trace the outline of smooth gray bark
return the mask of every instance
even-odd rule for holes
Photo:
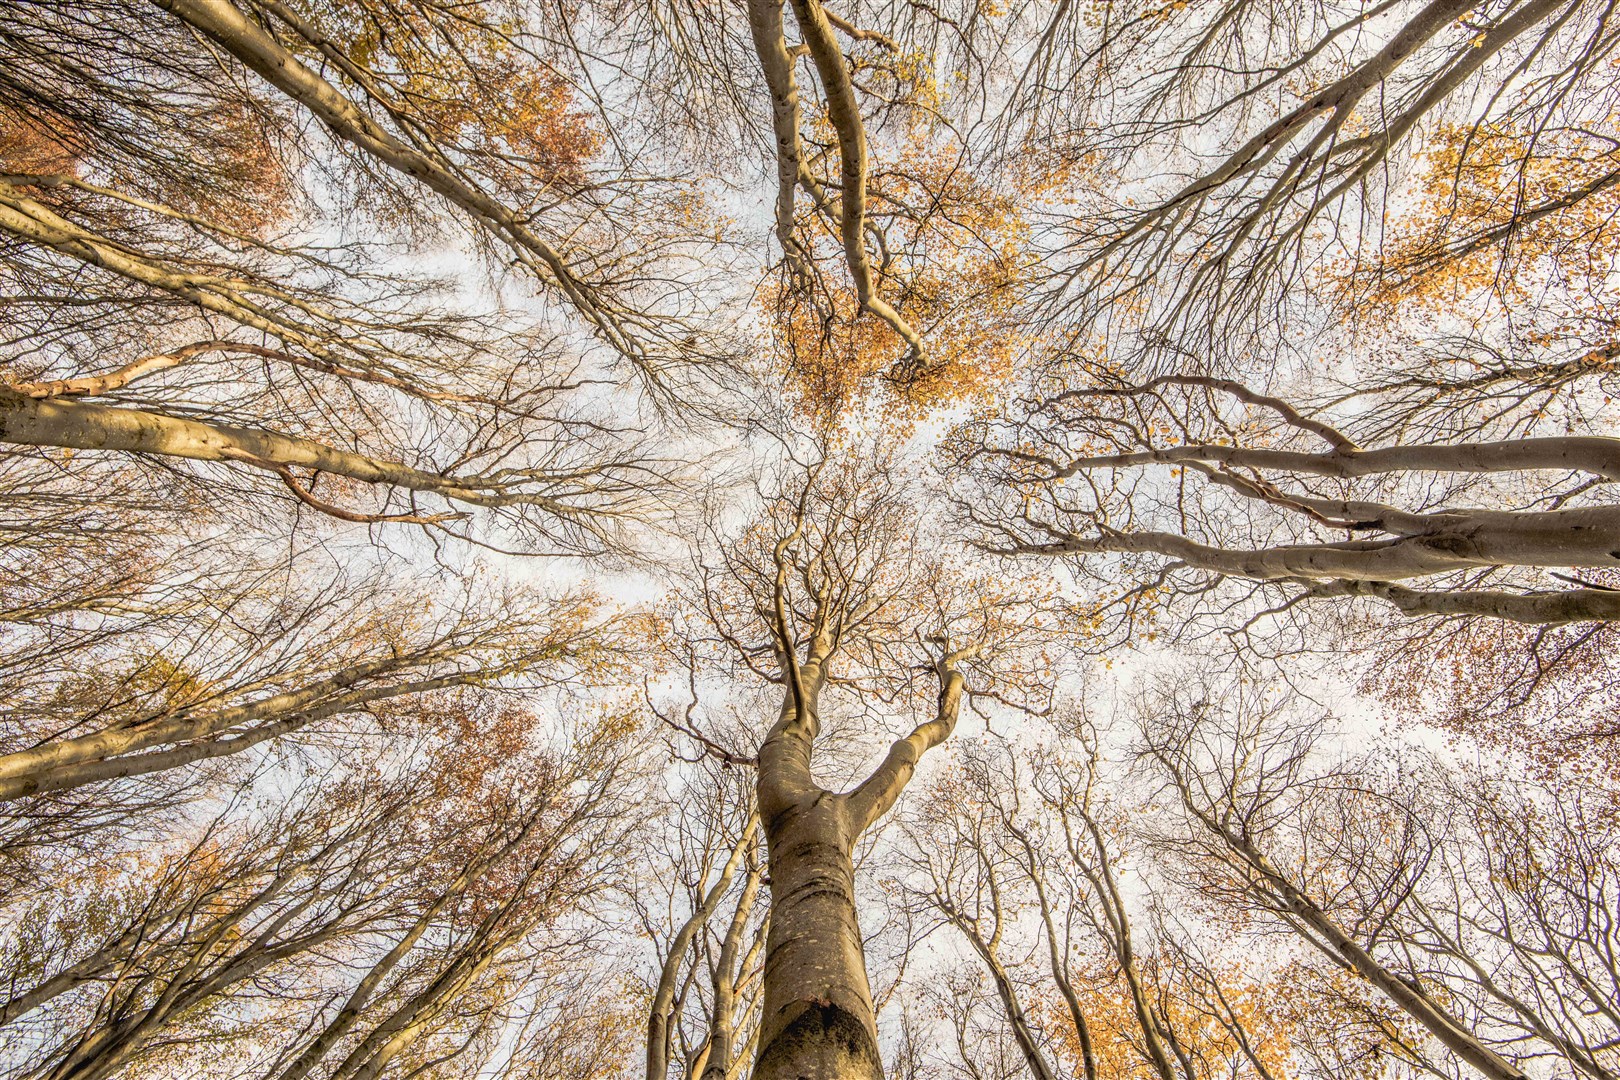
[[[772,905],[765,966],[764,1001],[753,1080],[881,1080],[883,1070],[855,898],[853,847],[861,833],[891,807],[910,778],[921,755],[947,738],[955,726],[965,682],[956,665],[968,652],[947,652],[936,665],[941,689],[935,716],[892,746],[884,761],[853,791],[838,794],[822,788],[811,779],[812,746],[819,731],[818,700],[832,648],[828,635],[819,635],[804,665],[785,655],[788,690],[780,717],[759,751],[758,800],[767,838]]]

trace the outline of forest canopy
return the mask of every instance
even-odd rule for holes
[[[1620,434],[1620,23],[1598,0],[561,0],[8,0],[0,26],[0,1080],[1417,1080],[1620,1080]]]

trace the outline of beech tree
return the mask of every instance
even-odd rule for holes
[[[1210,896],[1268,914],[1408,1013],[1438,1046],[1484,1075],[1525,1076],[1539,1059],[1577,1075],[1608,1076],[1613,1068],[1605,950],[1607,850],[1587,796],[1484,775],[1466,775],[1409,754],[1398,772],[1368,760],[1335,767],[1317,751],[1323,726],[1266,689],[1214,685],[1194,679],[1144,702],[1142,750],[1181,803],[1184,826],[1160,838]]]
[[[1320,411],[1311,413],[1233,380],[1185,374],[1136,383],[1105,378],[1034,401],[1019,423],[989,423],[963,432],[959,454],[984,465],[990,483],[1005,489],[994,508],[963,501],[965,515],[984,531],[989,549],[1010,554],[1146,556],[1158,566],[1141,587],[1196,592],[1208,581],[1240,579],[1267,583],[1282,607],[1313,597],[1368,596],[1409,615],[1474,615],[1543,624],[1620,618],[1620,594],[1604,579],[1620,562],[1614,543],[1620,512],[1594,492],[1616,475],[1620,442],[1608,436],[1574,435],[1477,442],[1407,442],[1368,446]],[[1564,588],[1522,573],[1531,568],[1563,568]],[[1233,519],[1247,523],[1242,543],[1228,539]],[[1551,484],[1526,482],[1536,473],[1550,474]]]
[[[1131,568],[1127,597],[1207,596],[1227,619],[1231,580],[1256,582],[1269,613],[1318,597],[1370,597],[1408,615],[1500,618],[1538,626],[1612,619],[1613,520],[1602,489],[1613,477],[1609,379],[1613,336],[1612,142],[1601,114],[1612,89],[1596,73],[1614,45],[1605,16],[1580,4],[1396,5],[1282,13],[1259,4],[1206,5],[1188,24],[1153,10],[1103,24],[1092,57],[1111,56],[1097,81],[1122,88],[1135,119],[1084,148],[1119,185],[1134,177],[1120,150],[1187,163],[1184,186],[1134,197],[1089,219],[1071,218],[1070,270],[1060,279],[1081,316],[1065,341],[1037,360],[1007,415],[965,426],[950,459],[978,464],[989,489],[969,488],[962,504],[985,544],[1004,552],[1101,555],[1101,566]],[[1233,135],[1209,165],[1188,145],[1175,95],[1203,95],[1201,120]],[[1299,78],[1313,89],[1296,99],[1286,87]],[[1268,26],[1250,42],[1242,27]]]
[[[224,627],[216,610],[169,610],[153,624],[124,634],[169,646],[142,654],[126,637],[122,671],[105,652],[100,675],[72,674],[78,662],[95,652],[88,644],[72,650],[34,650],[29,660],[63,665],[60,683],[36,677],[28,693],[14,696],[9,748],[0,757],[0,799],[60,791],[119,777],[137,776],[239,753],[265,741],[335,717],[358,714],[393,699],[517,679],[533,686],[586,679],[594,657],[603,657],[587,600],[539,610],[562,621],[548,626],[507,605],[480,607],[479,618],[463,613],[423,621],[420,608],[376,603],[375,593],[348,597],[334,588],[299,597],[290,590],[276,597],[278,609],[255,613],[252,595],[235,597]],[[179,659],[187,637],[196,634],[207,651],[187,665]],[[382,629],[390,622],[405,630],[416,619],[425,623],[417,634],[400,635]],[[230,584],[216,576],[208,581],[209,590],[222,590]]]
[[[927,753],[950,737],[967,697],[1039,691],[1040,622],[1028,605],[965,571],[927,558],[900,462],[888,456],[871,463],[834,455],[788,475],[740,542],[728,539],[701,553],[695,572],[706,588],[690,599],[683,634],[708,639],[730,666],[779,689],[775,723],[754,725],[747,748],[726,745],[705,732],[701,713],[687,717],[692,740],[712,756],[754,768],[771,900],[754,1076],[881,1076],[882,1066],[857,905],[853,854],[857,841],[892,808]],[[853,784],[842,791],[823,786],[814,773],[824,724],[836,717],[840,685],[852,688],[855,714],[891,705],[920,714],[911,732],[893,743],[876,767],[858,767]],[[831,743],[846,772],[852,732]]]
[[[650,933],[660,941],[654,978],[650,980],[645,1073],[648,1080],[666,1080],[673,1065],[681,1077],[722,1080],[747,1074],[757,1047],[760,988],[769,916],[763,903],[764,863],[759,819],[752,809],[753,794],[745,778],[726,762],[701,761],[714,771],[690,779],[697,789],[681,799],[667,848],[648,854],[658,880],[669,882],[668,898],[639,884],[631,898]]]
[[[1332,969],[1299,957],[1270,957],[1239,918],[1225,923],[1179,894],[1179,882],[1122,803],[1124,785],[1110,780],[1098,729],[1089,718],[1071,716],[1042,731],[1043,744],[1028,746],[989,736],[975,743],[950,775],[907,815],[906,889],[911,903],[966,941],[994,990],[1004,1022],[1031,1077],[1144,1077],[1376,1075],[1381,1062],[1408,1056],[1386,1015],[1347,998]],[[978,1040],[964,1039],[962,1054],[980,1053]]]
[[[0,262],[8,324],[0,357],[0,439],[5,440],[6,852],[7,1076],[102,1076],[135,1070],[343,1077],[427,1072],[478,1056],[492,1072],[595,1063],[614,1044],[610,1026],[569,1038],[507,1022],[520,1003],[531,1022],[619,1004],[587,983],[569,1008],[554,1006],[591,934],[578,920],[612,868],[600,860],[625,822],[626,755],[582,748],[552,763],[534,752],[544,724],[512,703],[566,685],[577,710],[624,652],[626,636],[585,592],[433,580],[402,527],[424,529],[447,566],[446,543],[594,554],[621,548],[631,526],[662,513],[677,467],[643,445],[655,405],[692,396],[688,374],[724,357],[677,306],[692,269],[664,244],[656,269],[622,238],[669,215],[657,197],[624,202],[609,229],[581,230],[611,208],[627,163],[607,164],[600,135],[557,68],[500,17],[463,19],[436,6],[281,11],[274,27],[228,4],[172,9],[119,3],[72,9],[33,4],[0,14]],[[489,257],[490,282],[452,280],[403,256],[451,243]],[[411,770],[388,764],[405,739],[442,744]],[[457,710],[503,715],[445,740]],[[524,251],[515,275],[540,301],[514,296],[502,251]],[[367,537],[414,549],[410,561],[362,546]],[[347,52],[337,87],[314,69]],[[359,778],[334,782],[332,759],[348,756]],[[255,56],[292,81],[260,81]]]
[[[1522,227],[1557,215],[1613,187],[1611,145],[1600,135],[1588,155],[1595,172],[1554,191],[1524,181],[1560,160],[1560,137],[1604,128],[1613,82],[1603,72],[1617,44],[1604,6],[1575,2],[1277,5],[1251,2],[1063,8],[1047,22],[1046,31],[1019,85],[1015,120],[1057,131],[1059,151],[1098,180],[1081,197],[1082,213],[1064,214],[1057,232],[1056,298],[1085,340],[1095,326],[1174,363],[1182,347],[1214,363],[1257,345],[1255,360],[1290,343],[1274,331],[1297,324],[1295,300],[1319,278],[1325,253],[1384,279],[1415,277],[1458,257],[1486,258],[1517,242]],[[1434,241],[1421,261],[1387,257],[1379,222],[1401,212],[1409,165],[1438,133],[1456,151],[1449,178],[1485,173],[1508,197],[1494,203],[1495,220],[1479,218],[1466,198],[1445,198],[1421,223]],[[1510,155],[1491,136],[1500,131],[1523,135]],[[1147,328],[1146,340],[1130,342],[1129,331]]]
[[[651,507],[672,466],[639,446],[633,429],[592,403],[588,388],[614,376],[567,327],[514,317],[499,305],[445,304],[446,282],[382,264],[421,230],[470,229],[474,246],[497,243],[650,382],[675,395],[687,379],[665,369],[703,366],[702,345],[661,347],[657,340],[696,341],[677,309],[649,321],[637,304],[657,304],[654,271],[615,265],[617,237],[603,237],[604,251],[559,252],[538,223],[539,203],[553,203],[555,227],[578,237],[580,216],[601,214],[613,183],[587,176],[603,141],[556,68],[490,18],[458,19],[428,4],[300,15],[289,8],[118,4],[65,9],[31,5],[10,12],[0,37],[9,72],[0,114],[4,132],[7,263],[17,317],[6,355],[4,441],[16,444],[174,457],[259,472],[303,506],[353,522],[400,522],[465,534],[470,508],[481,508],[515,529],[518,543],[543,550],[596,550]],[[641,280],[642,300],[598,279],[617,273]],[[305,64],[335,64],[347,91]],[[651,202],[612,216],[625,229]],[[309,171],[328,175],[317,192]]]
[[[309,778],[257,819],[232,799],[182,844],[151,852],[124,874],[66,871],[82,890],[69,905],[59,893],[19,911],[5,942],[10,982],[0,1024],[21,1076],[108,1076],[127,1068],[185,1070],[221,1055],[241,1068],[279,1077],[379,1075],[396,1059],[427,1069],[438,1055],[498,1057],[505,1038],[497,1003],[562,977],[590,943],[587,925],[570,931],[563,920],[612,884],[613,867],[603,858],[633,821],[621,802],[627,762],[615,754],[611,728],[592,735],[562,758],[527,743],[525,716],[451,707],[439,710],[439,735],[418,740],[407,767],[332,768]],[[219,1042],[219,1029],[252,1036]]]

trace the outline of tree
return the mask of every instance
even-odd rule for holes
[[[1253,360],[1289,345],[1273,331],[1299,328],[1297,297],[1318,272],[1324,249],[1356,265],[1378,266],[1379,219],[1402,208],[1404,166],[1436,134],[1460,149],[1463,162],[1488,161],[1497,150],[1475,135],[1505,126],[1528,134],[1521,153],[1494,177],[1511,182],[1558,160],[1557,133],[1602,124],[1610,87],[1603,70],[1617,43],[1603,7],[1578,2],[1430,3],[1283,5],[1237,1],[1191,5],[1133,4],[1099,13],[1087,5],[1065,9],[1052,18],[1018,88],[1016,119],[1067,120],[1068,154],[1099,181],[1083,197],[1083,212],[1066,215],[1055,243],[1058,301],[1072,311],[1081,342],[1099,325],[1127,342],[1137,328],[1151,331],[1138,345],[1173,360],[1189,348],[1216,366],[1254,345]],[[1457,232],[1445,242],[1454,253],[1487,251],[1512,242],[1521,227],[1611,188],[1616,174],[1607,175],[1543,199],[1522,185],[1506,219],[1478,231],[1467,229],[1466,213],[1451,216]]]
[[[1408,754],[1397,772],[1374,761],[1321,762],[1317,745],[1323,726],[1293,714],[1288,702],[1260,689],[1225,686],[1221,705],[1210,699],[1214,685],[1194,681],[1145,703],[1155,714],[1143,728],[1143,750],[1182,806],[1184,824],[1161,838],[1211,897],[1267,913],[1404,1010],[1440,1046],[1484,1075],[1519,1076],[1538,1058],[1586,1077],[1612,1075],[1613,1034],[1606,1030],[1608,976],[1602,959],[1608,869],[1590,802],[1567,791],[1550,792],[1545,808],[1531,784],[1458,773]]]
[[[60,791],[121,777],[139,776],[231,755],[322,721],[384,708],[390,700],[520,679],[532,687],[570,683],[579,686],[604,674],[592,668],[616,660],[602,641],[589,599],[535,605],[544,621],[520,610],[521,599],[490,605],[467,599],[462,610],[437,614],[379,596],[376,582],[348,591],[341,579],[302,598],[289,589],[274,596],[274,607],[245,587],[235,597],[227,590],[235,583],[215,575],[191,611],[176,606],[119,635],[124,656],[101,651],[106,667],[98,674],[71,674],[94,646],[34,650],[28,660],[64,666],[60,681],[39,680],[16,697],[8,748],[0,756],[0,800]],[[176,657],[187,637],[205,634],[207,652],[187,662]],[[224,623],[214,605],[229,598]]]
[[[6,943],[11,978],[0,1026],[26,1077],[101,1077],[129,1068],[194,1069],[221,1053],[240,1067],[289,1080],[312,1075],[375,1077],[396,1059],[424,1068],[440,1053],[495,1052],[503,1038],[498,1003],[556,978],[588,948],[589,936],[576,938],[563,917],[586,909],[613,880],[607,856],[634,822],[621,798],[627,768],[610,725],[583,740],[577,752],[558,757],[527,741],[532,716],[452,705],[436,712],[437,734],[419,738],[404,768],[328,766],[261,810],[242,797],[228,801],[187,840],[150,853],[123,874],[71,872],[83,891],[71,907],[54,895],[19,913]],[[234,1029],[256,1038],[220,1041],[219,1032]]]
[[[979,463],[989,488],[964,494],[966,514],[998,550],[1103,555],[1102,564],[1140,570],[1125,595],[1208,594],[1224,579],[1259,581],[1271,614],[1314,596],[1373,597],[1408,615],[1487,616],[1542,626],[1614,618],[1608,571],[1612,511],[1599,494],[1612,475],[1608,377],[1612,337],[1612,136],[1597,72],[1614,45],[1606,19],[1583,4],[1413,5],[1287,11],[1238,2],[1206,5],[1186,21],[1147,7],[1102,20],[1078,55],[1106,59],[1086,93],[1120,92],[1125,119],[1084,142],[1085,168],[1111,177],[1092,217],[1072,216],[1061,282],[1077,316],[1068,338],[1038,358],[1010,414],[965,426],[950,457]],[[1180,188],[1139,194],[1121,152],[1153,153],[1188,168]],[[1209,165],[1181,132],[1210,125],[1232,137]],[[1422,168],[1398,168],[1391,156],[1403,144]],[[1019,84],[1032,101],[1055,99],[1052,89]],[[1566,568],[1564,589],[1535,570]],[[1074,30],[1055,18],[1052,41]],[[1507,71],[1523,91],[1505,92]]]
[[[698,629],[739,669],[781,689],[776,722],[752,733],[758,749],[746,755],[709,740],[700,743],[725,760],[754,762],[771,901],[755,1076],[881,1076],[882,1067],[856,902],[853,850],[859,838],[890,810],[926,753],[951,736],[966,696],[1003,692],[996,688],[1035,671],[1027,654],[1040,629],[1026,606],[957,568],[925,559],[899,461],[891,457],[869,462],[828,456],[768,494],[761,518],[739,542],[721,542],[696,569],[705,591],[689,600]],[[825,788],[812,773],[827,711],[841,684],[854,688],[856,709],[888,702],[922,713],[919,723],[844,792]]]
[[[752,808],[753,792],[727,762],[699,761],[714,772],[691,778],[698,790],[679,801],[671,850],[652,853],[649,862],[660,869],[654,879],[671,883],[667,907],[649,904],[645,888],[631,897],[650,933],[659,941],[656,978],[650,981],[645,1075],[650,1080],[667,1080],[671,1064],[688,1080],[723,1080],[743,1074],[751,1063],[758,1033],[759,997],[768,915],[760,916],[764,876],[759,820]]]
[[[1032,1078],[1137,1076],[1162,1080],[1211,1076],[1375,1075],[1379,1060],[1394,1050],[1384,1030],[1358,1021],[1340,1002],[1331,975],[1298,958],[1275,958],[1240,920],[1212,920],[1146,852],[1153,852],[1109,779],[1096,726],[1087,719],[1074,719],[1042,731],[1043,746],[986,737],[971,747],[956,769],[907,815],[906,887],[911,902],[965,939],[994,987],[1001,1013]]]
[[[963,499],[964,515],[985,531],[987,548],[1009,554],[1149,556],[1159,569],[1142,587],[1159,588],[1185,573],[1189,593],[1208,587],[1199,583],[1234,578],[1266,583],[1284,607],[1312,597],[1376,597],[1406,615],[1478,615],[1538,625],[1620,618],[1620,594],[1602,578],[1620,562],[1613,542],[1620,511],[1589,492],[1620,474],[1620,441],[1604,436],[1565,436],[1482,442],[1420,441],[1368,447],[1343,426],[1232,380],[1185,374],[1138,383],[1107,377],[1034,400],[1016,421],[973,426],[960,433],[959,459],[984,465],[993,504]],[[1549,567],[1600,572],[1596,578],[1555,574],[1576,588],[1532,589],[1535,579],[1508,571]],[[1559,478],[1554,487],[1524,483],[1525,474],[1541,472]],[[1227,541],[1233,519],[1249,524],[1242,544]]]
[[[0,38],[11,73],[1,103],[7,273],[14,281],[19,332],[7,346],[2,439],[13,444],[166,456],[256,471],[302,505],[356,523],[400,522],[462,534],[470,508],[482,508],[540,550],[596,550],[650,512],[671,467],[638,448],[636,435],[591,401],[586,388],[612,376],[562,328],[464,304],[443,307],[444,282],[378,263],[415,240],[410,231],[470,225],[474,239],[505,243],[666,394],[684,394],[685,376],[665,368],[700,361],[698,346],[676,356],[651,343],[681,326],[675,310],[649,324],[609,286],[585,281],[535,229],[537,203],[577,194],[587,215],[612,182],[592,183],[584,173],[599,142],[554,67],[494,18],[456,19],[427,4],[352,10],[343,46],[290,8],[171,4],[171,17],[145,5],[112,3],[64,11],[29,5],[13,13]],[[393,134],[300,57],[336,64],[365,105],[401,130]],[[331,169],[336,207],[311,185],[310,169]],[[409,189],[420,181],[447,199],[449,219]],[[247,65],[216,78],[221,45]],[[159,92],[187,105],[179,116],[154,106]],[[336,140],[322,140],[299,116],[308,109]],[[390,72],[374,78],[348,51]],[[443,91],[462,81],[473,101]],[[368,487],[381,497],[351,504]]]

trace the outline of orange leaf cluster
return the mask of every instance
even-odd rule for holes
[[[1615,133],[1572,129],[1529,132],[1501,125],[1445,125],[1433,138],[1417,203],[1395,226],[1375,263],[1336,266],[1328,287],[1341,303],[1369,320],[1383,318],[1404,305],[1434,313],[1471,298],[1490,297],[1503,304],[1525,301],[1550,284],[1565,283],[1584,293],[1607,293],[1613,270],[1620,262],[1620,183],[1620,150]]]
[[[1014,318],[1015,301],[1028,273],[1028,227],[1016,198],[968,172],[951,146],[931,145],[921,131],[912,133],[891,161],[874,161],[869,178],[868,235],[877,292],[922,336],[926,357],[921,371],[902,363],[908,346],[886,323],[860,307],[854,288],[844,282],[841,241],[825,213],[802,199],[798,237],[816,271],[814,283],[795,278],[765,287],[760,296],[769,321],[776,361],[802,414],[830,426],[868,404],[882,410],[886,424],[906,426],[937,406],[980,400],[1013,372],[1016,356],[1028,345],[1027,334]],[[837,168],[824,154],[812,166],[824,172]]]
[[[459,23],[453,34],[435,24],[418,6],[406,5],[367,9],[368,17],[360,18],[344,5],[333,5],[318,14],[349,57],[387,87],[392,99],[440,145],[477,156],[480,172],[513,192],[533,192],[535,185],[581,184],[585,165],[604,143],[587,114],[576,107],[573,89],[563,75],[518,44],[516,25]]]

